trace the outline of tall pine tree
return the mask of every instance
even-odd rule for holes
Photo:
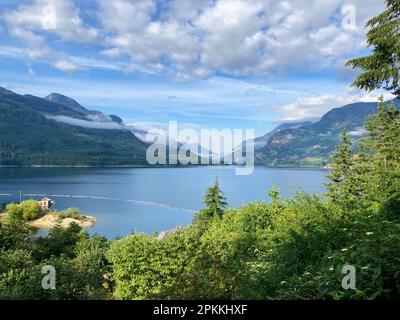
[[[346,130],[341,135],[342,144],[337,147],[336,152],[332,160],[332,167],[328,178],[332,181],[326,184],[328,191],[329,191],[327,195],[331,200],[347,208],[351,206],[357,196],[357,189],[355,183],[355,176],[356,172],[354,168],[355,164],[352,151],[352,143]]]
[[[390,214],[394,213],[400,216],[400,118],[400,113],[393,103],[388,104],[384,102],[382,97],[379,106],[378,113],[369,117],[365,128],[369,133],[368,137],[364,138],[361,145],[366,152],[368,158],[369,168],[368,172],[365,176],[365,180],[368,192],[368,198],[375,206],[379,210]]]
[[[223,214],[227,205],[226,197],[223,194],[219,186],[219,183],[218,178],[216,178],[213,186],[211,187],[207,190],[203,200],[205,205],[207,206],[206,210],[210,215],[222,217]]]
[[[367,46],[372,48],[371,55],[355,59],[348,61],[346,65],[355,68],[361,69],[362,72],[353,83],[353,86],[370,91],[379,88],[383,88],[390,91],[398,97],[400,97],[399,70],[400,62],[400,0],[385,0],[387,9],[382,13],[368,21],[367,26],[370,30],[367,34]]]

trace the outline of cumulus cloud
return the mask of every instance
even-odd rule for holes
[[[152,0],[97,0],[97,5],[88,12],[86,7],[76,1],[68,0],[35,0],[29,5],[21,5],[15,10],[6,12],[5,18],[10,34],[26,41],[29,58],[35,59],[55,53],[47,35],[55,36],[62,40],[80,43],[95,44],[99,55],[114,61],[114,65],[130,65],[129,69],[173,75],[180,82],[192,77],[203,79],[215,73],[223,73],[229,75],[266,75],[279,69],[302,68],[319,70],[325,68],[338,68],[342,62],[365,47],[365,22],[384,8],[384,2],[373,0],[287,0],[283,1],[261,0],[172,0],[167,2]]]
[[[88,26],[81,17],[81,10],[75,5],[73,1],[67,0],[35,0],[29,5],[20,5],[16,10],[6,12],[5,16],[10,32],[15,35],[35,44],[44,41],[43,33],[55,34],[64,39],[79,42],[91,42],[97,39],[98,31],[96,28]]]
[[[282,121],[288,122],[306,120],[314,120],[318,119],[328,111],[336,107],[340,107],[350,103],[361,102],[377,102],[380,96],[383,96],[385,100],[393,99],[395,97],[388,93],[375,92],[365,93],[349,89],[345,94],[339,95],[325,95],[302,98],[298,99],[293,103],[281,106],[275,107],[275,111],[281,116]]]
[[[53,35],[58,37],[63,40],[71,41],[79,43],[93,42],[97,39],[98,33],[97,29],[86,24],[81,17],[81,10],[71,0],[35,0],[30,4],[19,5],[17,9],[5,12],[3,17],[6,22],[8,29],[10,35],[23,40],[27,44],[26,52],[27,56],[32,60],[50,57],[58,54],[51,46],[48,42],[48,37]],[[70,64],[67,71],[71,68]]]

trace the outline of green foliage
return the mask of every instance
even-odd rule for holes
[[[92,298],[100,299],[100,298],[109,296],[112,289],[112,282],[110,278],[111,277],[110,268],[108,261],[106,258],[106,254],[109,247],[109,242],[103,237],[99,236],[95,236],[88,239],[83,239],[76,243],[75,250],[75,257],[73,261],[75,268],[82,270],[83,283],[88,287]]]
[[[375,210],[387,215],[393,215],[399,217],[400,195],[400,129],[400,112],[391,104],[386,104],[381,100],[378,113],[370,117],[366,125],[369,135],[363,139],[361,146],[363,151],[362,156],[365,160],[364,166],[367,172],[364,176],[364,180],[366,197],[366,204]]]
[[[205,212],[207,212],[210,217],[217,216],[221,218],[227,205],[226,198],[220,188],[218,178],[216,178],[213,186],[207,189],[205,196],[203,201],[206,206],[206,208]]]
[[[26,221],[30,221],[35,220],[39,218],[43,215],[43,213],[40,206],[38,202],[34,200],[26,200],[28,201],[23,201],[20,205],[21,208],[23,213],[23,219]]]
[[[255,203],[238,210],[229,210],[219,219],[212,219],[205,232],[199,233],[199,240],[192,252],[186,254],[191,258],[184,271],[176,279],[172,290],[173,294],[170,298],[177,299],[247,299],[258,296],[257,288],[255,284],[255,268],[251,264],[259,251],[266,231],[270,229],[271,213],[267,204],[261,203]],[[199,229],[199,224],[194,227]]]
[[[400,0],[386,0],[387,10],[367,22],[367,27],[371,28],[367,34],[367,46],[372,48],[372,53],[368,56],[350,60],[346,65],[361,69],[362,73],[357,78],[353,84],[356,88],[365,89],[371,91],[381,87],[389,91],[393,92],[396,96],[400,96],[399,75],[400,51],[400,33],[399,35],[400,22],[399,18],[400,14]]]
[[[24,248],[30,245],[26,240],[32,232],[32,231],[28,224],[22,220],[16,219],[9,219],[5,222],[0,224],[0,249],[8,250],[16,248]]]
[[[80,220],[84,218],[84,216],[80,211],[78,208],[69,208],[59,213],[59,214],[60,219],[70,218],[78,220]]]
[[[96,236],[90,239],[77,225],[72,225],[67,229],[56,228],[50,232],[49,236],[33,242],[28,238],[32,235],[32,231],[24,221],[17,219],[13,219],[0,224],[0,300],[17,299],[35,300],[44,299],[101,299],[110,298],[111,282],[106,280],[109,275],[109,265],[105,256],[109,243],[104,238]],[[44,290],[41,285],[43,276],[42,267],[52,265],[56,270],[56,290]]]
[[[328,176],[330,182],[326,184],[328,192],[327,196],[334,202],[339,203],[348,210],[354,207],[362,195],[362,183],[361,178],[362,168],[360,165],[360,158],[353,154],[352,147],[352,143],[348,136],[346,129],[341,136],[342,144],[338,146],[331,165],[331,170]]]
[[[341,247],[327,251],[318,262],[308,266],[301,275],[296,275],[289,278],[279,287],[279,297],[285,299],[399,299],[400,277],[399,269],[400,265],[400,226],[399,222],[385,220],[379,215],[366,215],[362,213],[355,215],[345,223],[342,229],[347,235],[348,239]],[[346,265],[353,265],[356,269],[356,290],[343,290],[340,281],[343,277],[342,268]]]
[[[83,231],[81,227],[75,223],[72,223],[69,227],[65,229],[60,226],[56,226],[55,228],[51,229],[47,237],[40,238],[36,241],[40,248],[40,258],[60,257],[62,255],[72,259],[76,254],[75,250],[76,244],[80,241],[88,238],[88,235],[86,231]]]
[[[10,217],[10,219],[17,219],[26,221],[30,221],[35,220],[41,217],[44,213],[40,206],[38,202],[34,200],[27,200],[25,201],[24,201],[20,204],[16,204],[12,203],[7,205],[6,210],[8,213]]]
[[[112,265],[113,271],[113,277],[116,283],[115,292],[115,297],[119,299],[138,299],[167,298],[176,293],[169,288],[173,287],[177,276],[181,274],[184,270],[196,245],[196,238],[191,227],[174,233],[162,240],[157,240],[156,238],[142,234],[135,234],[112,243],[108,254],[108,258]]]

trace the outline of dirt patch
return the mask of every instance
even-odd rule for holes
[[[96,220],[94,217],[89,216],[85,216],[85,217],[81,219],[65,218],[61,220],[58,214],[56,213],[50,213],[36,220],[30,222],[29,224],[34,227],[36,228],[43,229],[51,229],[55,227],[56,225],[60,225],[64,228],[68,228],[72,223],[75,223],[82,227],[89,227],[94,225]]]

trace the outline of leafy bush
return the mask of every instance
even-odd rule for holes
[[[23,215],[23,219],[26,221],[30,221],[35,220],[41,217],[43,214],[42,210],[38,202],[34,200],[28,200],[21,203],[20,206],[22,209]]]
[[[22,207],[17,204],[11,203],[6,206],[6,210],[10,218],[13,219],[23,220],[23,212]]]
[[[7,205],[6,210],[8,213],[11,219],[17,219],[26,221],[30,221],[35,220],[41,217],[44,213],[41,208],[38,202],[34,200],[26,200],[28,201],[24,201],[20,204],[16,204],[12,203]]]
[[[35,300],[40,299],[102,299],[110,297],[111,286],[105,286],[104,276],[108,274],[108,265],[105,254],[109,243],[103,238],[99,237],[88,238],[88,234],[75,224],[66,229],[56,228],[50,232],[48,236],[32,242],[26,238],[32,233],[25,221],[19,220],[13,220],[0,225],[0,300],[17,299]],[[57,273],[57,285],[55,290],[43,290],[41,284],[43,276],[42,267],[48,265],[54,266]]]
[[[169,298],[173,297],[170,288],[174,286],[177,276],[183,272],[189,262],[197,243],[197,238],[196,231],[189,227],[172,234],[162,240],[158,240],[154,237],[148,236],[144,234],[135,234],[116,241],[112,243],[108,252],[108,258],[112,266],[112,271],[113,277],[116,283],[115,292],[115,297],[119,299],[136,299]]]
[[[80,211],[78,208],[69,208],[59,213],[59,217],[62,219],[69,218],[80,220],[84,218],[84,216]]]

